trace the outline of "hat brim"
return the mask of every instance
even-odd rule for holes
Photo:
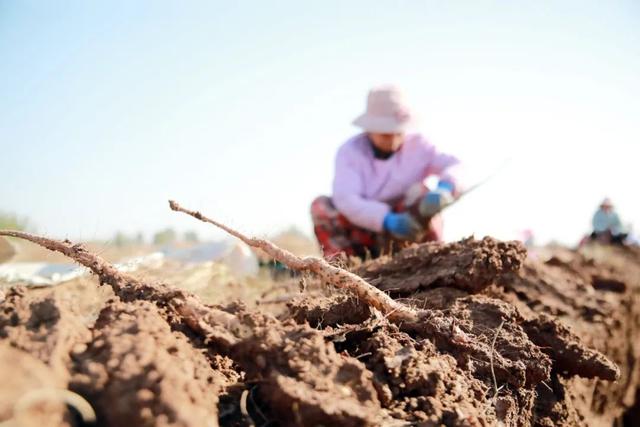
[[[413,122],[411,119],[402,121],[389,117],[378,117],[369,115],[365,113],[357,117],[352,123],[354,125],[368,132],[381,133],[400,133],[412,128]]]

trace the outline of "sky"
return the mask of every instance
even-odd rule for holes
[[[167,209],[170,198],[253,235],[268,235],[295,226],[311,236],[309,204],[317,195],[330,193],[335,152],[344,141],[359,131],[349,123],[364,109],[367,90],[377,84],[394,83],[403,89],[420,121],[420,131],[441,150],[459,156],[467,168],[469,182],[496,175],[445,213],[445,238],[451,241],[471,234],[515,239],[523,229],[532,229],[539,244],[553,240],[572,245],[589,229],[592,213],[604,196],[612,197],[624,222],[640,225],[640,202],[638,195],[640,148],[640,3],[636,1],[377,1],[241,1],[233,2],[0,0],[0,209],[28,217],[41,234],[85,240],[107,239],[117,231],[150,234],[168,225],[180,231],[192,229],[206,237],[217,238],[220,232]]]

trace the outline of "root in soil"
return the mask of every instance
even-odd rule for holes
[[[83,322],[62,299],[17,288],[8,291],[0,311],[0,355],[3,360],[21,360],[34,366],[31,376],[20,370],[4,370],[13,385],[22,377],[28,382],[13,389],[20,391],[35,387],[55,387],[75,392],[91,404],[101,426],[132,425],[200,426],[205,425],[328,425],[365,426],[417,424],[459,426],[582,425],[609,426],[629,408],[633,410],[639,378],[637,332],[640,321],[640,253],[599,252],[596,258],[569,251],[548,264],[527,260],[523,247],[514,242],[466,239],[452,244],[425,244],[405,249],[392,257],[371,261],[351,272],[314,257],[300,258],[263,239],[251,238],[172,202],[170,207],[217,226],[293,269],[316,275],[312,280],[325,287],[324,294],[303,295],[288,301],[288,310],[277,318],[232,302],[225,306],[208,305],[189,292],[124,274],[80,245],[19,232],[0,231],[0,235],[25,239],[70,257],[96,274],[101,284],[112,288],[115,297],[103,304],[95,323]],[[75,425],[77,420],[60,402],[46,402],[30,414],[36,419],[44,414],[52,425]],[[0,422],[15,416],[11,405],[0,406]],[[0,395],[14,401],[20,396],[7,394],[0,385]]]

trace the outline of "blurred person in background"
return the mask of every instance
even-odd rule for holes
[[[322,196],[315,199],[310,207],[315,233],[326,258],[340,254],[365,258],[369,256],[374,258],[384,253],[391,253],[412,242],[442,241],[443,222],[439,212],[462,193],[455,171],[459,162],[456,157],[440,152],[419,133],[406,133],[415,122],[401,92],[395,86],[379,86],[369,92],[365,112],[354,120],[353,124],[363,131],[349,139],[339,148],[336,158],[332,197]],[[437,177],[434,184],[427,186],[427,178]]]
[[[618,214],[609,198],[605,198],[601,203],[598,209],[593,216],[592,223],[593,231],[591,235],[591,239],[600,241],[604,243],[623,244],[627,236],[625,232]]]

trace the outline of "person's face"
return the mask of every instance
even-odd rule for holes
[[[382,151],[387,152],[395,152],[399,150],[404,140],[404,135],[401,133],[369,133],[368,135],[370,139],[376,148]]]
[[[601,206],[604,212],[611,212],[612,210],[612,206],[608,205],[603,205]]]

